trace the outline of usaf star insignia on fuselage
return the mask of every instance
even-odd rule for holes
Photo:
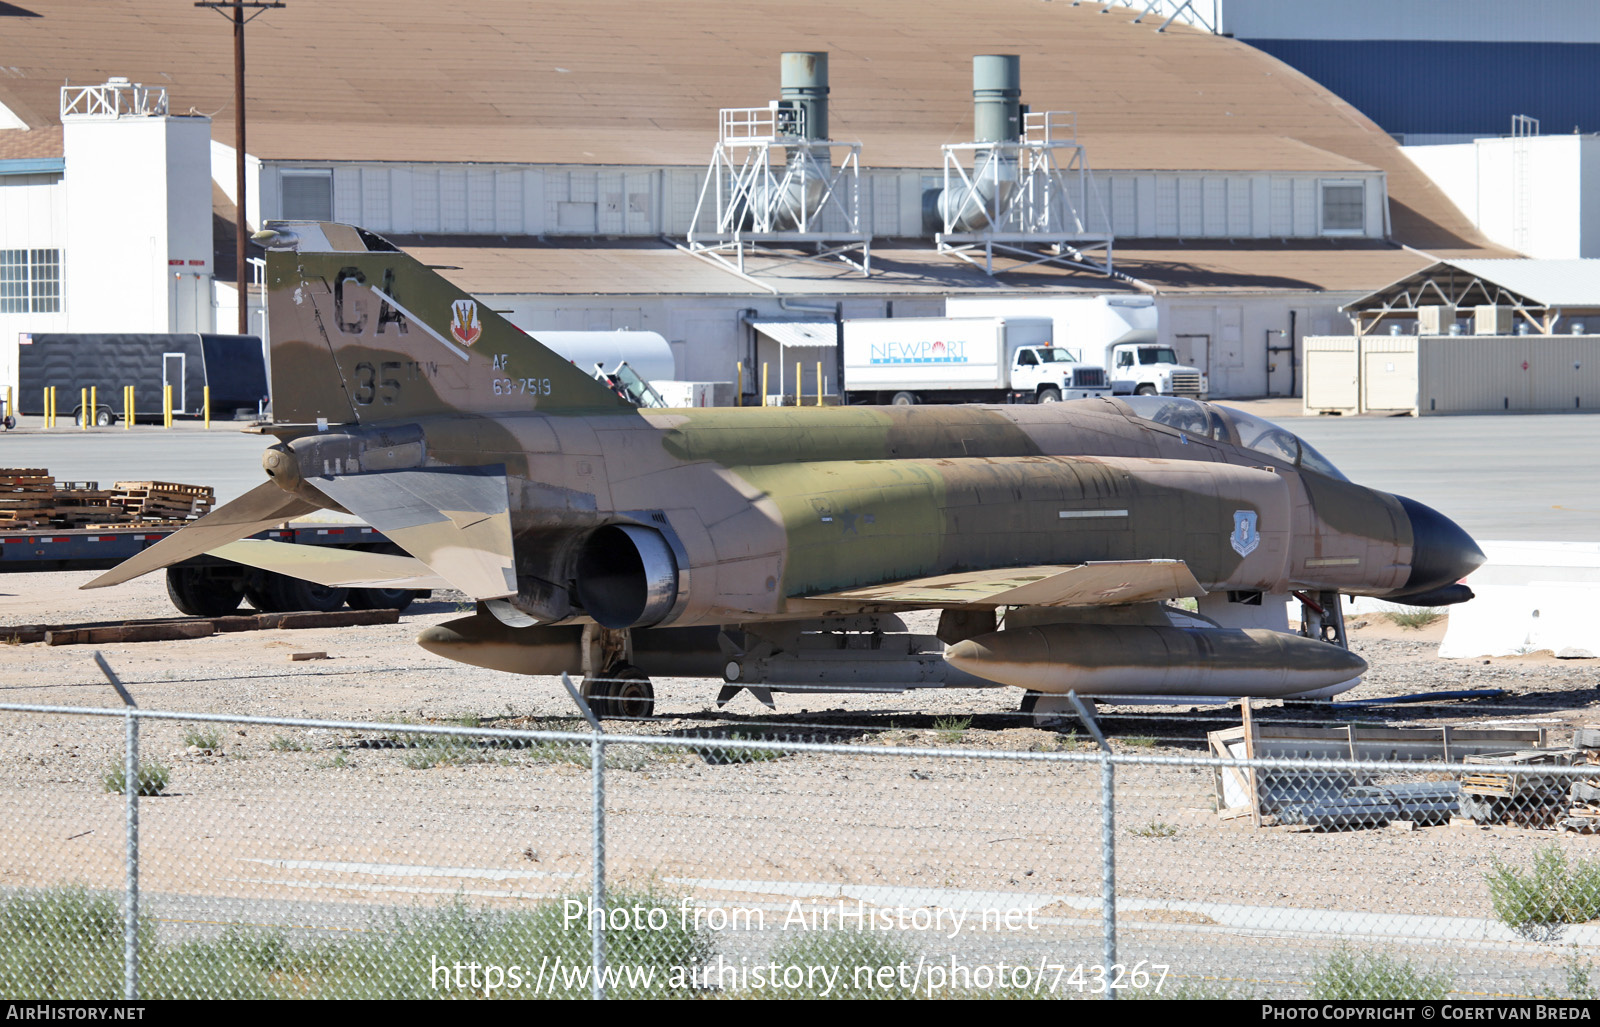
[[[260,429],[279,438],[263,458],[268,481],[87,585],[107,586],[203,553],[326,584],[459,589],[478,604],[475,614],[424,630],[422,647],[461,662],[528,674],[585,673],[588,695],[603,714],[650,713],[649,674],[720,677],[732,691],[889,689],[1009,684],[1037,693],[1169,697],[1331,694],[1355,683],[1366,664],[1342,645],[1341,592],[1437,605],[1471,598],[1459,581],[1483,556],[1456,524],[1422,504],[1353,484],[1293,433],[1233,409],[1163,396],[1016,406],[638,409],[380,237],[345,224],[283,221],[265,230],[275,420]],[[406,554],[350,554],[328,562],[284,544],[238,539],[320,507],[351,512],[381,531]],[[906,634],[899,612],[942,609],[937,638]],[[1300,599],[1305,631],[1287,632],[1289,596]]]

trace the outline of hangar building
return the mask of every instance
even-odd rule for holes
[[[680,380],[732,381],[736,365],[819,359],[791,335],[752,328],[828,318],[944,314],[947,299],[1147,294],[1156,300],[1159,340],[1209,372],[1214,396],[1292,394],[1301,338],[1349,330],[1341,306],[1440,258],[1504,257],[1376,124],[1306,76],[1244,43],[1177,23],[1160,32],[1116,5],[994,0],[978,16],[962,1],[781,4],[560,0],[512,7],[475,0],[398,0],[335,7],[303,2],[268,11],[248,27],[248,219],[333,217],[383,233],[529,329],[646,329],[670,341]],[[0,84],[0,380],[9,381],[5,348],[25,332],[205,330],[234,324],[232,58],[228,26],[190,5],[24,0],[0,10],[10,44]],[[780,52],[827,52],[829,169],[855,157],[850,224],[819,213],[818,233],[867,241],[853,263],[747,252],[742,262],[686,252],[714,153],[740,130],[722,111],[769,112],[780,93]],[[1114,273],[995,256],[992,268],[941,251],[928,195],[939,192],[951,157],[975,151],[974,56],[1015,53],[1031,120],[1092,174],[1067,174],[1075,239],[1103,241]]]

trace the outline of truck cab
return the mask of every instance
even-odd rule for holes
[[[1103,368],[1081,364],[1073,353],[1065,348],[1047,344],[1019,346],[1014,352],[1010,372],[1010,386],[1015,400],[1043,403],[1108,395],[1106,373]]]
[[[1196,367],[1180,364],[1172,347],[1153,343],[1124,343],[1111,346],[1108,356],[1113,390],[1116,395],[1173,395],[1205,400],[1209,393],[1209,379]]]

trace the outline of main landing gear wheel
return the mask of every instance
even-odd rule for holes
[[[580,694],[598,718],[648,719],[654,715],[654,692],[648,677],[638,668],[630,664],[614,664],[592,680],[585,680],[580,689]]]

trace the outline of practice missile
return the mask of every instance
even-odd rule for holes
[[[1350,681],[1368,669],[1365,660],[1343,648],[1310,638],[1268,630],[1128,625],[1049,624],[1028,628],[1000,630],[957,643],[946,651],[946,660],[958,668],[982,678],[1039,692],[1061,694],[1073,690],[1086,695],[1163,695],[1272,696],[1291,695]]]

